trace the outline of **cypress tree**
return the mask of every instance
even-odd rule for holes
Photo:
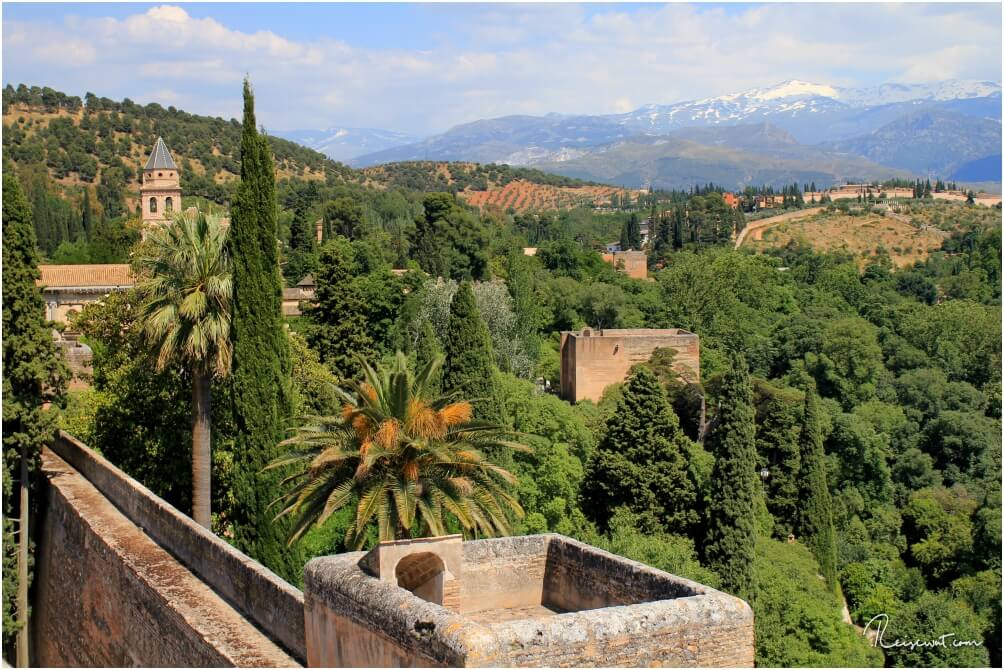
[[[711,480],[711,489],[708,510],[708,533],[704,551],[708,566],[721,576],[723,589],[751,603],[756,597],[754,564],[756,528],[755,509],[758,482],[755,467],[755,419],[752,390],[745,359],[734,351],[731,355],[731,368],[722,381],[716,424],[711,432],[708,442],[715,459]]]
[[[315,234],[314,227],[308,220],[307,213],[301,208],[295,210],[290,232],[290,249],[294,251],[311,251],[315,243]]]
[[[496,391],[494,357],[490,336],[486,326],[479,314],[471,283],[466,281],[460,284],[451,304],[449,320],[443,342],[446,358],[444,363],[442,384],[444,392],[457,394],[461,398],[471,401],[475,409],[475,419],[501,424],[503,418]]]
[[[819,562],[822,573],[831,588],[836,588],[836,543],[830,495],[826,475],[826,468],[823,444],[824,440],[820,409],[814,382],[810,378],[806,385],[802,425],[799,439],[800,453],[800,489],[799,493],[800,509],[798,532],[804,543],[808,545]]]
[[[627,381],[615,412],[608,421],[603,439],[588,463],[583,489],[583,510],[602,527],[606,526],[616,507],[626,506],[639,517],[649,533],[668,532],[687,534],[698,522],[696,486],[690,475],[685,454],[686,439],[659,380],[647,366],[636,366]]]
[[[758,457],[757,468],[768,467],[769,477],[765,483],[766,504],[775,522],[774,532],[778,537],[785,538],[794,531],[799,510],[799,491],[800,449],[798,439],[802,401],[790,392],[764,383],[758,388],[765,397],[760,403],[758,410],[758,423],[756,429],[756,441]]]
[[[519,248],[514,248],[510,251],[507,261],[507,286],[513,300],[514,310],[517,320],[517,332],[529,357],[535,364],[539,356],[540,342],[537,330],[537,325],[539,317],[538,301],[534,293],[530,267],[531,259],[523,254]]]
[[[89,190],[85,188],[82,206],[82,212],[81,217],[83,230],[86,238],[90,242],[93,238],[93,215],[90,202],[89,194]]]
[[[316,278],[315,305],[305,308],[304,313],[312,324],[306,334],[307,340],[319,355],[321,360],[342,380],[354,379],[362,373],[357,355],[375,364],[376,352],[373,341],[367,331],[366,306],[353,280],[347,239],[337,238],[323,246]]]
[[[684,235],[683,231],[684,227],[684,214],[682,206],[677,206],[673,208],[672,231],[672,246],[674,250],[679,250],[683,248],[683,243]]]
[[[280,475],[277,471],[261,471],[277,452],[277,445],[283,438],[283,423],[291,412],[290,384],[291,362],[281,309],[282,284],[279,272],[277,234],[277,207],[273,161],[266,139],[256,129],[253,94],[249,82],[244,80],[244,114],[241,141],[241,179],[232,202],[229,241],[233,273],[233,347],[232,404],[235,438],[232,494],[237,501],[232,518],[233,541],[236,546],[287,579],[298,580],[301,567],[290,552],[285,549],[282,529],[272,519],[274,512],[266,508],[279,494],[277,486]]]
[[[423,320],[415,347],[416,370],[422,370],[434,359],[443,355],[442,348],[429,320]],[[429,381],[433,396],[438,395],[442,388],[442,367],[440,367]]]
[[[13,171],[9,168],[3,176],[2,248],[3,416],[3,646],[8,651],[15,635],[17,666],[28,667],[28,617],[30,494],[41,448],[52,436],[56,426],[53,413],[43,408],[46,403],[61,403],[69,376],[68,371],[53,341],[45,316],[45,303],[35,281],[39,278],[35,231],[29,204]]]

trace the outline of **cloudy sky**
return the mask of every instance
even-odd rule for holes
[[[228,117],[240,116],[240,81],[246,72],[253,80],[260,123],[272,130],[321,129],[336,126],[372,127],[424,135],[475,119],[512,114],[624,112],[649,103],[667,103],[727,93],[792,79],[847,86],[863,86],[891,81],[917,83],[956,78],[1001,81],[1001,4],[534,4],[408,4],[65,4],[3,3],[3,81],[45,86],[81,96],[88,91],[111,98],[173,105],[191,112]]]

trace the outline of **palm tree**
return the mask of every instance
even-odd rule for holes
[[[399,351],[390,369],[376,369],[362,361],[364,381],[351,384],[350,391],[338,389],[345,402],[341,417],[305,417],[293,436],[279,445],[291,449],[271,462],[266,468],[296,467],[281,483],[291,488],[274,502],[282,507],[276,519],[288,515],[295,517],[288,543],[293,544],[313,525],[321,525],[335,511],[354,503],[357,511],[346,532],[345,544],[360,549],[365,542],[367,524],[376,519],[380,540],[409,539],[414,530],[434,536],[447,534],[447,519],[452,516],[465,531],[488,536],[508,534],[511,530],[510,517],[522,518],[523,510],[508,488],[516,477],[490,461],[485,450],[510,449],[529,452],[529,447],[504,439],[513,434],[495,425],[472,420],[472,404],[432,393],[432,381],[443,357],[434,358],[414,377],[408,372],[406,356]]]
[[[208,529],[211,525],[211,380],[229,374],[232,355],[232,344],[230,339],[232,287],[229,257],[225,245],[227,228],[219,217],[190,210],[176,215],[170,226],[150,232],[144,255],[138,260],[138,267],[147,277],[140,286],[147,299],[142,311],[145,335],[157,348],[157,368],[162,369],[175,361],[189,366],[192,376],[192,451],[193,519]]]

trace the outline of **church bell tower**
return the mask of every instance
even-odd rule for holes
[[[162,225],[170,221],[174,212],[181,210],[181,197],[180,176],[178,168],[162,138],[159,136],[144,169],[140,191],[142,217],[144,226],[151,225]]]

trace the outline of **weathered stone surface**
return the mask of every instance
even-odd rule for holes
[[[294,657],[301,660],[306,659],[302,593],[260,564],[225,542],[161,499],[95,452],[64,432],[60,432],[52,445],[52,451],[93,484],[95,488],[123,514],[158,544],[176,557],[189,570],[225,599]]]
[[[746,602],[689,580],[683,579],[558,535],[540,535],[464,542],[460,614],[421,599],[391,582],[381,581],[360,568],[362,553],[319,558],[308,563],[305,578],[308,662],[312,666],[506,666],[529,667],[608,666],[753,666],[753,614]]]
[[[48,449],[43,451],[43,470],[46,482],[37,553],[33,617],[34,663],[41,666],[120,667],[128,666],[183,667],[193,666],[296,667],[298,663],[115,507],[89,481]]]

